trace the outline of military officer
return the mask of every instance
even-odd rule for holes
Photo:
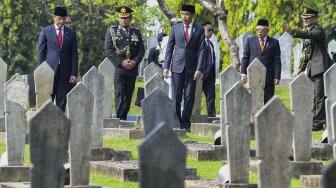
[[[314,82],[314,102],[313,115],[314,113],[313,122],[313,131],[318,131],[324,129],[324,125],[326,121],[325,106],[324,84],[323,75],[327,70],[331,66],[332,62],[328,54],[326,44],[326,37],[322,27],[317,23],[318,17],[318,11],[308,7],[304,7],[304,12],[302,16],[304,23],[304,31],[297,30],[293,30],[287,23],[283,24],[283,30],[291,34],[295,38],[301,38],[303,43],[302,55],[301,62],[299,68],[299,74],[307,69],[307,73],[309,78]]]
[[[141,62],[144,56],[145,51],[143,42],[141,34],[139,30],[131,26],[132,16],[133,10],[126,6],[121,6],[116,9],[117,12],[119,12],[119,24],[114,26],[108,27],[105,40],[105,52],[107,56],[113,64],[115,68],[114,82],[115,98],[115,106],[117,117],[122,120],[126,120],[130,107],[132,97],[134,90],[136,79],[137,74],[138,76],[138,66]]]

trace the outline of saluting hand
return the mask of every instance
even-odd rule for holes
[[[284,23],[282,26],[282,29],[288,33],[291,33],[292,31],[292,30],[288,23]]]

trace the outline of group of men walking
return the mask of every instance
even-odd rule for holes
[[[164,59],[160,61],[158,49],[153,49],[154,56],[150,58],[156,63],[161,65],[163,77],[171,76],[171,96],[176,105],[176,115],[179,121],[179,126],[189,132],[191,124],[190,120],[195,99],[196,81],[202,77],[203,89],[206,97],[208,117],[216,116],[215,103],[215,58],[214,47],[210,39],[213,32],[213,28],[211,22],[205,22],[202,26],[193,22],[196,8],[192,5],[181,5],[181,23],[173,23],[169,36],[162,35],[158,38],[160,43],[166,40]],[[125,5],[115,9],[119,14],[119,24],[108,28],[105,39],[105,53],[114,65],[115,69],[114,81],[116,114],[119,119],[126,120],[130,107],[139,65],[144,57],[145,49],[140,31],[131,25],[133,10]],[[54,87],[52,97],[64,112],[66,103],[66,95],[71,88],[71,84],[76,83],[78,62],[76,33],[69,28],[64,26],[67,12],[65,7],[56,7],[54,14],[54,24],[42,29],[38,42],[38,64],[46,61],[55,72]],[[303,39],[303,57],[299,68],[301,73],[307,69],[308,76],[314,83],[314,115],[313,130],[320,130],[324,128],[325,120],[323,77],[323,73],[330,67],[332,63],[326,49],[326,38],[322,28],[317,22],[318,12],[311,8],[305,7],[303,15],[305,29],[301,31],[291,29],[288,24],[283,24],[283,30],[289,33],[294,37]],[[257,57],[266,68],[266,76],[264,100],[265,104],[274,94],[275,86],[280,83],[281,68],[280,48],[279,41],[267,35],[269,31],[269,24],[267,20],[261,19],[257,22],[256,35],[247,39],[241,64],[241,83],[247,82],[247,66]],[[182,112],[181,107],[182,97],[184,102]]]

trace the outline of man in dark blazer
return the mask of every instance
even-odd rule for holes
[[[121,6],[116,9],[117,12],[119,12],[119,25],[112,26],[107,29],[105,41],[105,52],[110,61],[114,64],[115,70],[114,80],[115,100],[115,105],[117,117],[122,120],[126,120],[129,111],[136,80],[138,73],[138,66],[141,62],[144,56],[145,51],[143,42],[141,34],[139,30],[135,28],[130,25],[132,20],[132,14],[133,10],[126,6]]]
[[[52,99],[56,101],[56,105],[61,108],[61,110],[65,111],[66,101],[66,96],[70,89],[72,84],[76,83],[77,75],[78,60],[77,47],[77,41],[75,32],[68,28],[64,26],[66,17],[67,15],[67,11],[65,7],[55,7],[54,15],[53,19],[55,23],[42,29],[39,36],[38,43],[38,63],[39,65],[46,61],[55,72]]]
[[[182,5],[181,18],[182,16],[182,23],[176,24],[172,27],[169,37],[164,64],[163,76],[168,79],[169,69],[172,73],[172,83],[173,87],[172,98],[176,105],[176,112],[180,124],[180,128],[185,128],[189,133],[191,124],[190,120],[192,112],[195,96],[196,80],[201,77],[203,67],[205,44],[204,30],[202,26],[196,24],[192,21],[195,11],[195,7],[192,5]],[[184,107],[181,115],[181,106],[182,94],[184,97]]]
[[[205,41],[206,47],[204,59],[205,60],[203,66],[203,75],[202,79],[203,81],[202,86],[206,99],[206,105],[208,116],[209,117],[214,117],[216,116],[215,103],[215,85],[216,79],[215,64],[216,60],[214,50],[214,46],[210,39],[213,33],[213,28],[211,23],[210,22],[206,22],[202,24],[205,34]]]
[[[288,32],[295,38],[302,38],[303,43],[301,63],[300,62],[299,74],[307,69],[307,74],[310,79],[314,82],[314,93],[313,124],[312,131],[318,131],[324,129],[324,125],[326,122],[325,106],[324,83],[323,75],[328,69],[332,65],[332,61],[327,51],[326,38],[323,28],[317,23],[318,11],[308,7],[304,7],[303,19],[305,27],[303,31],[297,30],[292,30],[287,23],[282,26],[284,31]]]
[[[161,69],[162,67],[162,62],[158,62],[160,61],[158,59],[161,52],[162,51],[161,46],[162,41],[165,36],[167,36],[167,34],[163,32],[162,32],[160,33],[159,33],[157,37],[158,45],[154,47],[153,47],[149,50],[148,59],[148,63],[149,65],[152,61],[153,62],[159,66]]]
[[[248,38],[244,49],[241,67],[241,79],[242,83],[247,83],[247,68],[252,61],[257,57],[266,68],[266,75],[264,93],[264,103],[265,103],[274,96],[275,86],[279,84],[280,80],[281,72],[281,56],[280,58],[281,53],[279,44],[278,40],[268,36],[269,27],[268,20],[260,19],[259,18],[256,29],[257,36],[255,36]]]

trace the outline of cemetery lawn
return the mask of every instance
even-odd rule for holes
[[[188,158],[187,163],[188,166],[196,167],[198,176],[202,179],[216,179],[218,176],[218,171],[222,165],[222,162],[216,161],[209,161],[199,162],[192,160]],[[126,139],[116,138],[114,139],[104,139],[104,147],[112,147],[116,149],[129,150],[132,152],[132,160],[138,160],[138,146],[142,141],[142,139],[138,139],[132,140]],[[130,182],[122,182],[116,179],[108,177],[103,175],[91,173],[90,178],[91,183],[108,187],[121,188],[136,188],[139,186],[138,183]],[[287,109],[291,109],[290,106],[290,102],[289,87],[276,87],[275,93],[283,102]],[[187,134],[187,137],[181,140],[182,142],[187,141],[195,141],[202,142],[213,143],[213,137],[202,137],[192,134]],[[130,114],[141,114],[141,108],[134,105],[136,97],[137,87],[143,87],[143,82],[137,82],[136,87],[133,98],[132,103]],[[220,115],[219,98],[219,85],[216,85],[216,113]],[[25,164],[30,164],[29,144],[25,146]],[[258,179],[257,174],[258,173],[250,172],[250,183],[257,183]],[[300,179],[292,179],[291,188],[300,188]],[[322,135],[322,131],[317,132],[313,132],[313,140],[321,140]],[[202,102],[202,109],[201,114],[206,114],[205,98],[203,93]],[[5,142],[0,141],[0,154],[4,153],[6,149]],[[250,141],[251,148],[256,148],[256,144],[255,140]],[[328,163],[330,161],[323,161],[324,163]],[[114,112],[114,106],[113,109]]]

